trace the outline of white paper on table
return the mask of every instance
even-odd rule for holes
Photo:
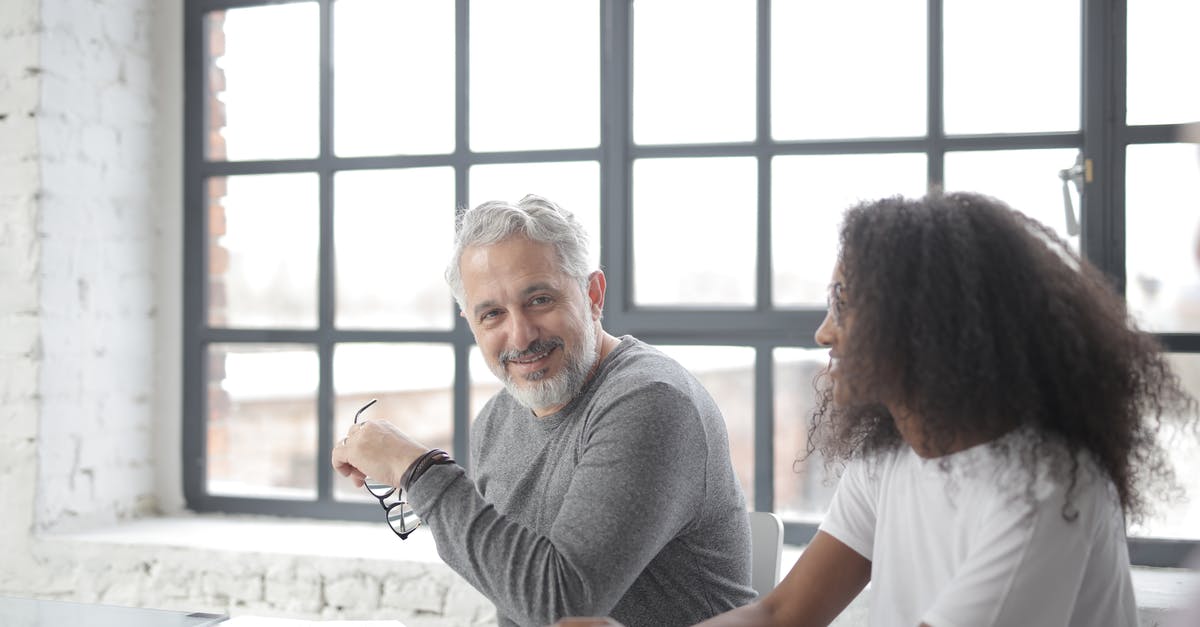
[[[243,615],[233,617],[219,624],[219,627],[300,627],[304,626],[335,627],[404,627],[404,623],[394,620],[313,620]]]

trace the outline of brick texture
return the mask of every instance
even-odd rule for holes
[[[495,608],[444,564],[349,558],[298,556],[93,542],[69,540],[39,543],[36,552],[45,572],[53,572],[43,580],[39,596],[88,602],[182,610],[320,619],[395,619],[409,627],[482,626],[495,625]]]
[[[86,528],[152,512],[154,504],[151,398],[155,362],[154,335],[155,233],[150,174],[153,170],[155,103],[152,87],[152,51],[148,35],[155,5],[148,0],[97,3],[90,0],[42,0],[40,11],[40,94],[37,149],[41,181],[38,217],[41,344],[38,491],[35,521],[39,530]]]
[[[178,410],[161,378],[178,372],[178,350],[161,346],[179,339],[160,330],[178,328],[178,321],[159,321],[160,310],[176,311],[178,273],[163,274],[161,268],[178,269],[176,233],[164,237],[163,228],[179,228],[178,203],[178,173],[163,174],[160,163],[179,164],[178,156],[157,154],[178,144],[160,138],[181,132],[178,113],[160,108],[179,99],[162,93],[182,89],[179,67],[162,68],[163,59],[180,60],[182,0],[5,0],[0,3],[0,286],[0,478],[5,513],[0,518],[0,594],[173,609],[308,618],[396,618],[413,627],[494,624],[494,607],[443,564],[288,555],[163,545],[78,540],[78,533],[157,514],[164,463],[178,465],[177,442],[162,433],[178,433]],[[225,224],[217,193],[210,227],[218,236]],[[210,148],[214,157],[224,153],[219,134]],[[219,88],[224,77],[215,69],[209,79]],[[175,182],[164,191],[160,178]],[[164,11],[177,22],[160,20]]]
[[[0,380],[0,492],[6,501],[4,517],[0,517],[0,554],[6,556],[0,570],[0,588],[24,584],[22,574],[37,570],[28,549],[36,495],[38,392],[41,350],[38,277],[41,253],[37,224],[40,187],[37,124],[41,67],[39,49],[39,3],[33,0],[10,0],[0,4],[0,286]]]

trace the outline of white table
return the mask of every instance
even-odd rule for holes
[[[55,627],[59,626],[82,627],[206,627],[219,624],[226,619],[225,615],[103,605],[50,600],[41,600],[0,596],[0,625],[7,627]]]

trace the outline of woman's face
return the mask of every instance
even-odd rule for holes
[[[832,383],[833,404],[843,408],[856,403],[879,403],[886,407],[903,439],[922,457],[932,457],[941,454],[924,446],[920,425],[915,415],[906,409],[908,405],[874,398],[875,390],[854,392],[854,384],[851,379],[853,375],[842,368],[839,363],[853,327],[853,309],[847,305],[848,292],[841,264],[837,264],[829,287],[827,314],[815,335],[816,343],[830,348],[830,360],[827,371]]]
[[[828,304],[826,316],[814,335],[818,345],[830,347],[830,360],[827,370],[833,386],[833,401],[840,406],[845,406],[850,402],[849,386],[842,378],[843,374],[839,367],[840,351],[846,340],[848,328],[846,301],[846,289],[841,264],[838,264],[834,271],[828,290]]]

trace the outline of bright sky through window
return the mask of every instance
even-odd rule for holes
[[[834,3],[772,1],[770,135],[777,141],[921,137],[927,132],[927,20],[925,0],[850,0]],[[599,2],[471,2],[468,148],[474,152],[593,148],[601,139]],[[454,2],[334,1],[333,152],[338,157],[450,154],[455,148]],[[450,329],[455,311],[441,276],[453,230],[454,168],[342,171],[333,175],[336,283],[335,324],[340,329]],[[632,173],[634,302],[638,305],[754,307],[759,162],[751,156],[634,159]],[[1005,4],[944,0],[944,123],[948,135],[1080,131],[1081,0],[1021,0]],[[685,0],[635,0],[632,4],[632,138],[637,145],[748,142],[756,138],[756,3]],[[214,62],[223,72],[225,159],[236,161],[315,158],[319,151],[319,9],[314,1],[225,10],[223,14],[224,52]],[[218,242],[227,254],[225,326],[311,328],[317,325],[319,177],[311,173],[229,176],[223,203],[227,227]],[[773,157],[769,162],[774,306],[822,308],[835,250],[840,211],[854,202],[890,194],[924,194],[929,162],[924,152]],[[1195,145],[1147,144],[1126,149],[1127,299],[1136,317],[1155,331],[1200,332],[1200,162]],[[1130,124],[1178,123],[1200,119],[1200,81],[1180,75],[1177,59],[1200,59],[1200,40],[1185,30],[1200,21],[1200,4],[1192,0],[1137,0],[1128,6],[1128,120]],[[944,160],[945,188],[977,190],[999,197],[1068,237],[1059,170],[1073,166],[1076,148],[949,151]],[[592,233],[594,263],[599,264],[601,163],[592,161],[475,164],[467,171],[469,203],[540,193],[573,209]],[[314,352],[230,351],[222,386],[240,398],[310,393],[317,373]],[[390,361],[391,372],[361,371],[374,361],[350,350],[337,363],[338,388],[359,390],[386,381],[445,386],[443,378],[404,370],[424,368],[421,350]],[[1200,507],[1181,504],[1139,532],[1196,537]],[[1175,444],[1183,477],[1200,503],[1200,452]],[[781,367],[809,370],[820,356],[787,350],[776,355]],[[1190,355],[1175,358],[1181,373],[1200,391],[1200,359]],[[490,373],[472,370],[482,391],[493,382]],[[362,353],[399,355],[404,352],[386,345]],[[697,368],[717,367],[697,354]]]

